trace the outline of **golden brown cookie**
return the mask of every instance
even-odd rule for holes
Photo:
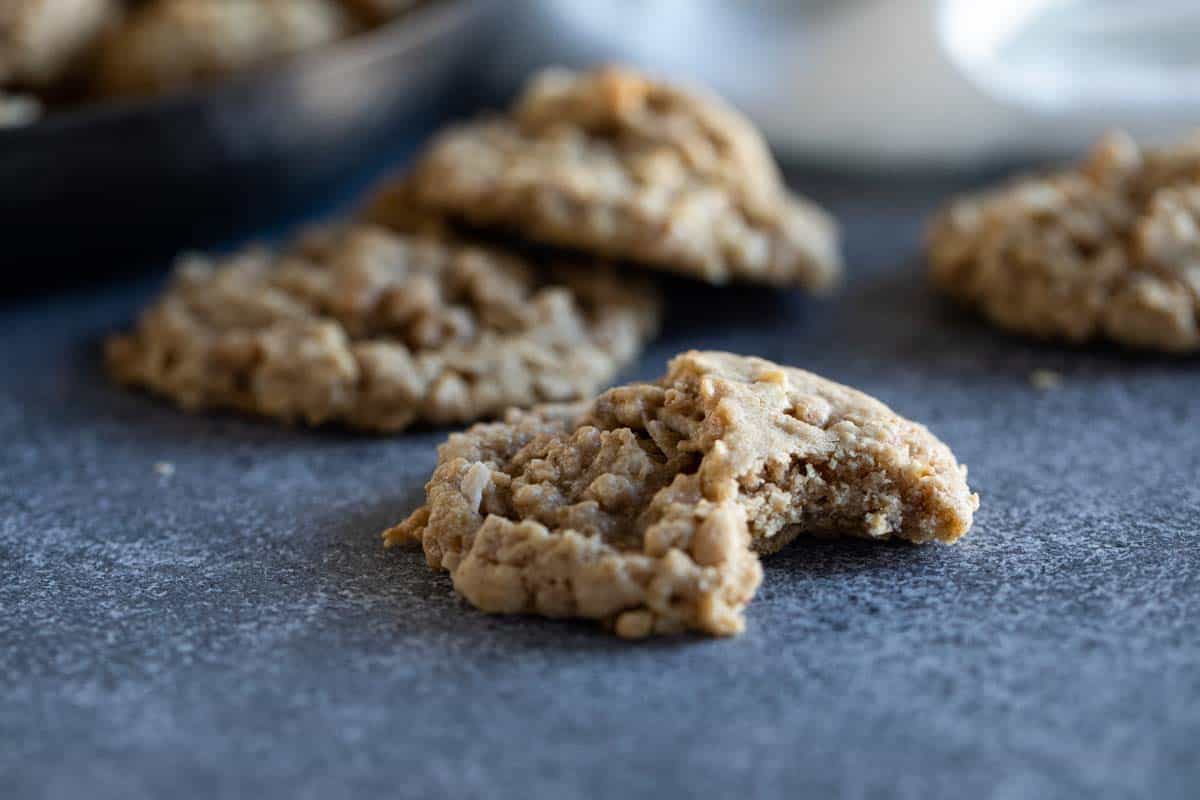
[[[441,238],[470,235],[443,215],[419,204],[411,180],[402,176],[388,179],[367,194],[365,202],[355,217],[365,223],[381,226],[405,234],[419,234]]]
[[[513,412],[502,422],[478,425],[452,437],[440,448],[438,465],[426,488],[426,504],[385,534],[386,543],[419,542],[431,567],[449,571],[456,590],[483,611],[600,619],[628,638],[690,629],[723,636],[743,630],[743,611],[762,578],[756,552],[772,552],[802,533],[838,533],[874,538],[952,542],[968,531],[979,501],[966,484],[966,469],[927,428],[902,418],[869,396],[804,371],[729,353],[691,351],[675,358],[660,381],[613,388],[589,403]]]
[[[33,89],[48,89],[78,68],[97,43],[103,31],[117,13],[117,4],[111,0],[1,0],[0,5],[0,86],[14,84]]]
[[[836,225],[825,212],[788,192],[762,137],[744,117],[714,97],[655,82],[626,70],[610,68],[584,74],[552,69],[535,77],[509,115],[478,120],[442,132],[419,161],[412,178],[418,199],[423,204],[477,226],[505,230],[527,240],[572,248],[720,283],[736,280],[822,289],[834,282],[840,271]]]
[[[545,266],[503,252],[430,237],[398,235],[366,224],[312,233],[281,254],[254,248],[218,263],[200,256],[184,258],[167,293],[144,313],[133,333],[113,337],[107,344],[108,364],[116,379],[166,395],[185,408],[229,408],[308,424],[337,423],[379,432],[397,431],[415,422],[466,422],[499,414],[509,407],[585,398],[614,376],[618,368],[636,355],[657,326],[660,306],[651,287],[600,268]]]
[[[138,9],[105,43],[101,61],[99,82],[103,91],[112,94],[149,94],[201,83],[336,40],[352,30],[351,18],[334,0],[154,0]]]
[[[1143,148],[1121,133],[1106,136],[1081,165],[1044,175],[1022,177],[1003,186],[955,200],[931,224],[927,239],[932,281],[942,289],[977,308],[998,325],[1021,333],[1076,342],[1106,339],[1133,347],[1183,353],[1200,349],[1200,135],[1165,148]]]

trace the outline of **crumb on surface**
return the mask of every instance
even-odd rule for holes
[[[1060,372],[1049,369],[1039,368],[1030,372],[1028,377],[1031,385],[1040,390],[1047,391],[1059,388],[1062,384],[1063,380],[1063,376]]]

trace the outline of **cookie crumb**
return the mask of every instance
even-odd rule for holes
[[[626,639],[639,639],[648,637],[653,631],[654,625],[654,618],[651,612],[641,609],[622,613],[617,617],[615,628],[617,635]]]
[[[1049,391],[1057,389],[1061,387],[1063,380],[1063,375],[1056,371],[1048,369],[1036,369],[1029,373],[1029,381],[1032,386],[1041,391]]]

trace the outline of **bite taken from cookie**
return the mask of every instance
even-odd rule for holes
[[[405,234],[361,223],[313,230],[280,250],[250,249],[220,261],[200,256],[183,258],[166,293],[142,315],[134,331],[110,338],[106,354],[111,373],[120,382],[153,390],[188,409],[223,408],[309,424],[334,423],[376,432],[396,432],[416,422],[461,423],[496,416],[509,407],[586,398],[608,382],[658,328],[659,302],[653,287],[600,266],[541,261],[428,233]]]
[[[411,177],[418,202],[471,225],[496,230],[527,240],[576,250],[717,283],[741,281],[821,290],[835,282],[841,271],[837,226],[826,212],[788,191],[763,138],[745,117],[713,95],[656,81],[626,69],[612,67],[589,72],[550,70],[537,75],[507,114],[481,118],[441,132],[420,159]]]
[[[928,232],[930,275],[935,285],[986,315],[995,324],[1020,333],[1078,343],[1105,339],[1133,348],[1179,353],[1200,352],[1200,134],[1168,147],[1144,148],[1122,133],[1110,134],[1100,141],[1082,164],[1046,174],[1023,176],[1004,185],[955,200],[933,220]]]
[[[598,619],[629,638],[691,630],[716,635],[736,634],[744,628],[743,612],[761,581],[760,553],[774,552],[801,534],[842,534],[877,539],[952,543],[968,531],[979,502],[966,483],[966,469],[932,433],[864,394],[802,370],[728,353],[690,351],[675,358],[659,381],[612,388],[589,402],[511,412],[503,422],[477,425],[442,444],[436,469],[426,486],[426,503],[384,534],[386,544],[418,543],[431,567],[448,571],[456,590],[482,611]]]

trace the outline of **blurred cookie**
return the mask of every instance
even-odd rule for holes
[[[482,119],[450,129],[437,137],[416,168],[412,179],[420,202],[477,226],[502,229],[524,238],[659,268],[718,283],[734,280],[822,289],[833,283],[840,271],[836,226],[825,212],[788,192],[762,137],[745,118],[716,98],[655,82],[626,70],[611,68],[583,74],[553,69],[534,78],[509,116]]]
[[[96,45],[104,29],[118,12],[118,5],[112,0],[3,0],[0,4],[0,85],[17,85],[28,88],[46,89],[63,80],[83,62]]]
[[[660,381],[613,388],[591,402],[511,413],[504,422],[477,425],[452,437],[440,448],[438,465],[426,487],[426,504],[384,535],[388,545],[417,541],[432,568],[448,570],[457,591],[482,611],[600,619],[628,638],[693,630],[724,636],[743,630],[743,611],[762,578],[756,552],[772,552],[802,533],[842,533],[867,537],[952,542],[969,530],[979,500],[968,488],[965,469],[933,434],[866,395],[801,370],[727,353],[693,351],[676,357]]]
[[[1200,135],[1164,148],[1142,148],[1124,134],[1109,134],[1080,165],[1048,174],[1022,177],[1000,187],[957,199],[936,217],[927,233],[931,279],[942,289],[977,308],[998,325],[1021,333],[1076,342],[1107,339],[1132,347],[1174,352],[1200,351]]]
[[[602,268],[543,267],[501,252],[424,237],[397,235],[369,225],[313,232],[282,253],[251,249],[218,263],[202,257],[184,258],[167,293],[144,314],[133,333],[112,337],[106,347],[111,372],[119,381],[161,392],[186,408],[229,408],[313,425],[330,422],[381,432],[397,431],[419,420],[435,423],[465,422],[502,413],[508,407],[588,397],[638,353],[659,322],[659,305],[651,286],[619,279]]]
[[[334,0],[155,0],[141,7],[105,42],[98,79],[102,90],[111,94],[148,94],[201,83],[339,39],[353,30],[350,16]]]
[[[401,233],[410,234],[423,234],[442,238],[454,235],[454,227],[444,215],[422,206],[417,202],[412,181],[404,175],[384,180],[378,187],[368,193],[364,204],[357,214],[357,218],[366,223],[382,226]]]

